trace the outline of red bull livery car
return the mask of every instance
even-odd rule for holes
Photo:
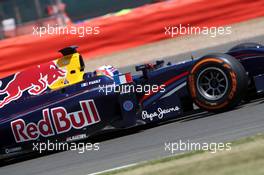
[[[164,66],[164,61],[158,61],[154,64],[145,64],[136,66],[136,70],[141,73],[133,76],[129,73],[122,73],[111,66],[103,66],[92,72],[84,73],[84,63],[81,55],[77,52],[76,47],[68,47],[61,50],[63,57],[51,62],[33,67],[5,78],[1,80],[0,97],[0,151],[1,159],[16,155],[32,149],[33,143],[52,141],[67,142],[86,138],[101,131],[111,128],[122,129],[144,124],[155,123],[179,117],[185,113],[194,109],[193,104],[206,111],[217,112],[231,109],[250,98],[254,98],[264,90],[264,46],[254,43],[245,43],[234,47],[225,53],[210,54],[199,58],[175,64],[168,63]]]

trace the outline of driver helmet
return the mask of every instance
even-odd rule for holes
[[[95,70],[95,72],[97,76],[101,75],[105,75],[111,77],[115,76],[113,75],[118,75],[119,73],[119,71],[117,69],[110,65],[104,65],[100,67]]]

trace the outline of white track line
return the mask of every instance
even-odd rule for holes
[[[137,165],[137,163],[133,163],[135,164],[130,164],[118,167],[106,170],[94,173],[88,174],[86,175],[99,175],[100,174],[109,172],[122,169],[130,167]]]

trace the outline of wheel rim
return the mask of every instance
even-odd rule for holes
[[[221,99],[226,93],[228,89],[229,85],[228,79],[224,71],[216,67],[209,67],[199,73],[197,80],[197,85],[199,93],[206,99],[215,101]]]

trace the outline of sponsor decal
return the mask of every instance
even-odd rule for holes
[[[77,135],[69,137],[66,138],[66,141],[69,142],[75,141],[87,138],[87,135],[85,134],[81,134]]]
[[[85,87],[91,85],[100,84],[101,80],[102,79],[96,79],[98,80],[88,81],[90,82],[85,82],[81,84],[81,87]]]
[[[8,154],[18,152],[22,150],[22,147],[16,147],[12,148],[9,148],[5,149],[5,153]]]
[[[177,106],[169,108],[166,109],[158,108],[157,109],[156,111],[152,113],[148,113],[147,111],[142,111],[142,118],[143,120],[150,119],[150,121],[153,121],[154,118],[162,119],[166,116],[165,115],[170,113],[173,112],[179,111],[181,109]]]
[[[86,83],[82,83],[81,86],[81,87],[85,87],[88,86],[88,82],[84,82]]]
[[[50,62],[45,64],[36,66],[36,67],[20,72],[15,74],[13,79],[6,85],[4,89],[0,90],[0,95],[7,95],[3,98],[5,99],[0,100],[0,108],[2,108],[6,105],[13,101],[18,99],[22,96],[24,92],[28,92],[31,95],[38,95],[40,94],[47,89],[47,87],[53,84],[57,80],[61,77],[65,77],[65,71],[61,69],[58,68],[54,62]]]
[[[93,100],[88,100],[84,101],[79,101],[81,110],[76,112],[68,113],[64,107],[58,107],[50,109],[43,109],[42,114],[43,118],[37,123],[30,122],[27,125],[23,119],[18,119],[11,122],[11,127],[16,143],[34,140],[38,139],[40,136],[44,137],[48,137],[52,136],[56,134],[61,134],[69,131],[72,129],[80,129],[90,125],[92,125],[101,121],[100,117],[95,104]]]
[[[99,84],[101,81],[101,79],[96,79],[98,80],[89,81],[88,84],[90,85]]]
[[[131,111],[132,110],[134,106],[132,101],[128,100],[127,100],[123,103],[123,107],[125,111]]]

